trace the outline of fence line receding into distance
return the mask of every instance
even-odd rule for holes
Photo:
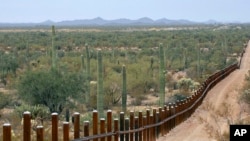
[[[231,65],[209,76],[193,94],[185,99],[186,100],[177,101],[174,103],[170,103],[162,107],[153,110],[147,109],[145,114],[141,111],[136,112],[132,111],[127,117],[123,112],[120,113],[119,118],[113,118],[111,109],[107,111],[107,119],[98,119],[98,112],[93,110],[92,121],[92,128],[90,128],[90,122],[86,120],[83,124],[83,137],[81,137],[80,124],[80,113],[74,113],[73,137],[73,141],[106,141],[156,141],[156,137],[162,136],[166,134],[172,129],[179,124],[186,120],[197,108],[202,102],[206,95],[208,91],[212,88],[219,82],[226,77],[235,70],[240,67],[245,50],[245,47],[241,54],[238,62]],[[23,141],[31,141],[31,112],[24,112],[23,117]],[[51,118],[51,141],[58,141],[58,135],[59,137],[58,128],[59,118],[57,113],[52,113]],[[12,134],[11,129],[11,124],[6,122],[3,126],[3,141],[11,141]],[[70,141],[70,126],[69,122],[63,122],[62,129],[62,136],[64,141]],[[37,141],[44,141],[44,126],[37,126],[36,131],[36,137]],[[90,134],[90,129],[94,130]]]

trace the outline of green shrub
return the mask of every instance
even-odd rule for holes
[[[187,97],[186,94],[182,94],[179,93],[175,94],[168,99],[168,103],[174,103],[174,102],[183,100]]]
[[[196,89],[199,85],[199,83],[198,83],[193,80],[189,78],[181,78],[181,79],[177,81],[177,86],[180,90],[184,92],[188,92],[188,91]]]
[[[135,99],[131,101],[131,105],[135,106],[139,106],[143,103],[142,102],[139,98],[135,98]]]
[[[242,96],[241,96],[244,101],[248,104],[250,105],[250,89],[247,89],[243,91]]]
[[[0,92],[0,109],[1,109],[10,104],[11,100],[10,96],[8,95],[6,95]]]
[[[245,75],[245,82],[246,82],[241,93],[243,93],[241,95],[241,99],[245,102],[250,105],[250,71],[247,72],[249,73]]]
[[[38,117],[43,119],[49,117],[49,108],[43,105],[35,105],[33,106],[25,104],[22,104],[22,105],[15,108],[15,112],[20,116],[21,119],[23,117],[23,113],[26,111],[29,111],[31,114],[31,118],[34,119],[38,118]]]
[[[112,67],[113,71],[115,71],[117,73],[121,73],[122,71],[122,67],[119,65],[113,65]]]
[[[32,105],[42,104],[48,107],[51,113],[56,111],[59,115],[61,113],[64,107],[68,104],[77,100],[81,101],[84,97],[85,84],[85,80],[86,80],[84,76],[78,73],[62,73],[55,71],[38,71],[36,72],[29,72],[24,75],[19,82],[18,87],[18,91],[20,95],[21,98],[28,103]]]

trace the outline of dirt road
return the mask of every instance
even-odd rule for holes
[[[250,41],[244,55],[242,62],[241,68],[237,70],[232,73],[226,78],[219,83],[210,91],[208,93],[202,104],[194,113],[190,118],[169,132],[166,136],[161,137],[156,141],[208,141],[225,140],[229,140],[229,125],[245,121],[250,118],[250,116],[247,111],[248,111],[247,106],[241,102],[240,103],[239,96],[240,95],[239,91],[242,87],[244,83],[245,74],[250,70]]]

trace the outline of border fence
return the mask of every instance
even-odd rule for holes
[[[88,121],[84,121],[83,128],[83,137],[79,136],[82,132],[80,129],[80,113],[74,113],[73,134],[73,141],[141,141],[156,141],[157,137],[165,135],[172,129],[184,121],[192,115],[192,114],[202,102],[209,90],[213,88],[216,84],[226,77],[232,72],[239,68],[240,68],[243,56],[245,52],[245,47],[240,55],[239,61],[215,73],[208,77],[194,93],[190,96],[183,100],[168,104],[163,107],[156,108],[151,110],[147,109],[145,113],[141,111],[136,112],[132,111],[126,116],[123,111],[119,113],[119,118],[113,118],[113,114],[111,110],[108,110],[106,114],[106,121],[104,118],[98,119],[98,111],[93,111],[92,116],[92,124]],[[31,141],[31,112],[23,112],[23,141]],[[51,131],[52,141],[58,141],[59,134],[58,130],[59,126],[59,118],[57,113],[51,113]],[[11,131],[11,124],[6,122],[3,126],[3,141],[11,141],[12,132]],[[70,126],[69,122],[63,122],[62,129],[62,136],[64,141],[70,141]],[[37,126],[36,131],[36,141],[44,141],[44,126]],[[130,118],[125,118],[128,116]]]

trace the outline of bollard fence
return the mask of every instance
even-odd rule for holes
[[[43,141],[44,139],[43,133],[44,131],[43,126],[37,126],[36,132],[37,136],[37,141]]]
[[[63,122],[63,141],[69,141],[69,122]]]
[[[80,113],[76,112],[74,114],[74,139],[80,138]]]
[[[27,111],[23,113],[23,141],[31,141],[31,113]]]
[[[159,107],[158,109],[152,109],[154,110],[147,109],[144,116],[142,111],[137,112],[131,111],[128,119],[125,115],[124,112],[120,112],[119,119],[115,118],[114,120],[112,117],[112,111],[110,110],[107,111],[107,119],[102,118],[98,121],[98,113],[95,109],[93,112],[92,119],[92,128],[89,126],[91,125],[89,121],[84,121],[83,126],[83,137],[81,137],[80,124],[80,113],[74,113],[74,141],[99,141],[113,141],[155,141],[158,136],[167,134],[169,131],[187,119],[197,108],[201,104],[207,93],[210,89],[236,69],[240,68],[242,58],[244,54],[245,50],[243,50],[240,59],[239,63],[235,63],[213,74],[207,78],[197,91],[194,92],[191,96],[186,98],[185,100],[177,101],[175,103],[171,103],[167,104],[163,107]],[[27,111],[23,113],[23,141],[31,141],[31,113]],[[52,113],[51,116],[52,127],[51,134],[51,139],[54,141],[58,141],[59,132],[58,134],[58,113]],[[3,141],[11,141],[11,124],[5,123],[3,126]],[[62,136],[64,141],[70,141],[70,136],[69,134],[70,130],[70,126],[69,122],[63,122],[63,127]],[[36,141],[44,141],[44,126],[37,126],[36,131]],[[90,129],[94,130],[90,136]]]
[[[56,113],[52,113],[51,117],[52,115],[52,141],[58,141],[58,114]]]
[[[3,126],[3,141],[11,141],[11,124],[7,123],[6,122]]]

